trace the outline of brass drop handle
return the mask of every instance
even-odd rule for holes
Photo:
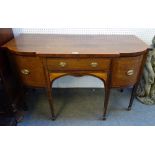
[[[128,76],[130,76],[134,74],[134,70],[128,70],[127,73]]]
[[[92,62],[91,65],[91,67],[97,67],[98,65],[98,63],[96,62]]]
[[[30,71],[27,69],[22,69],[21,72],[22,74],[26,75],[30,74]]]
[[[64,67],[68,64],[65,62],[61,62],[59,63],[60,67]]]

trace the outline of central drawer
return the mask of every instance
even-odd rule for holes
[[[48,70],[52,71],[67,70],[101,70],[105,71],[109,70],[110,64],[110,59],[106,58],[77,58],[79,59],[75,58],[47,58],[47,64]]]

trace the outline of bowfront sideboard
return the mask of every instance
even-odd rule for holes
[[[105,88],[105,98],[103,104],[103,120],[107,119],[106,118],[109,97],[111,88],[122,88],[129,87],[133,86],[130,102],[128,108],[129,111],[132,105],[135,94],[136,89],[142,73],[145,62],[147,51],[148,46],[142,41],[135,36],[131,35],[79,35],[39,34],[22,34],[17,37],[13,39],[2,47],[8,50],[11,63],[14,70],[18,75],[24,86],[35,87],[41,87],[46,88],[50,107],[53,121],[55,118],[54,106],[52,100],[52,85],[53,81],[60,77],[68,75],[77,76],[81,76],[90,75],[98,78],[103,81]]]

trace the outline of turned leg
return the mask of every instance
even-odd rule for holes
[[[110,93],[110,87],[107,85],[105,85],[105,96],[104,103],[104,107],[103,120],[106,120],[106,117],[108,105]]]
[[[137,88],[138,86],[138,84],[135,84],[132,89],[131,97],[130,100],[129,105],[127,110],[130,111],[133,104],[133,101],[135,97]]]

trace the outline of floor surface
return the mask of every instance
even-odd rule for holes
[[[50,120],[50,111],[46,94],[45,90],[36,90],[35,92],[31,91],[27,94],[27,103],[29,110],[25,112],[24,120],[17,125],[22,126],[145,126],[149,126],[155,125],[155,105],[145,105],[141,103],[135,98],[131,112],[126,110],[128,106],[131,90],[132,89],[124,89],[124,92],[121,92],[117,89],[112,89],[110,97],[108,115],[106,121],[101,120],[102,116],[103,108],[104,93],[104,89],[99,88],[95,89],[85,88],[76,88],[78,89],[73,88],[63,89],[58,88],[53,90],[53,97],[57,119],[54,121]]]

